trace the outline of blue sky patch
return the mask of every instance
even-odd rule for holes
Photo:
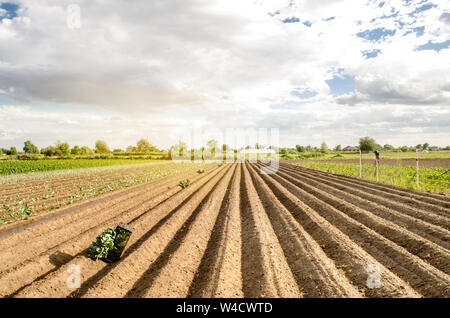
[[[413,16],[418,13],[426,11],[434,7],[436,7],[438,6],[432,3],[427,3],[417,8],[412,12],[407,15],[412,16]]]
[[[12,101],[10,97],[6,94],[0,93],[0,105],[8,105],[12,104]]]
[[[380,8],[382,8],[384,6],[385,2],[384,1],[382,2],[377,6]]]
[[[378,56],[379,53],[381,53],[381,50],[377,49],[372,50],[362,51],[362,53],[366,60],[367,59],[374,58]]]
[[[272,16],[272,17],[276,15],[279,15],[280,14],[280,10],[276,10],[278,11],[270,12],[267,14],[271,16]]]
[[[290,94],[301,99],[307,99],[315,97],[317,94],[317,92],[311,91],[307,89],[296,89],[292,91],[291,90]]]
[[[297,109],[301,106],[305,104],[306,104],[306,102],[300,101],[288,101],[281,104],[271,104],[270,107],[271,109],[278,110],[282,110]]]
[[[420,26],[422,27],[417,27],[413,28],[413,31],[416,32],[416,36],[419,37],[423,36],[425,30],[425,26]]]
[[[289,18],[286,18],[281,21],[284,23],[296,23],[300,22],[300,19],[298,18],[293,16],[294,17]]]
[[[396,18],[400,12],[398,11],[394,13],[393,13],[390,15],[384,15],[381,17],[379,18],[381,19],[385,19]],[[377,19],[373,19],[372,22],[376,20]]]
[[[357,36],[365,39],[369,41],[378,41],[378,40],[386,38],[387,36],[391,36],[395,35],[396,31],[397,30],[391,30],[383,28],[380,28],[382,27],[371,30],[366,30],[362,32],[357,33]]]
[[[433,50],[437,52],[438,52],[443,49],[449,48],[450,46],[450,40],[446,40],[448,41],[433,43],[435,42],[430,41],[427,43],[419,46],[415,48],[415,51],[428,50]]]
[[[333,17],[329,17],[329,18],[322,20],[325,21],[330,21],[335,19],[334,15]]]
[[[297,17],[293,16],[292,17],[283,19],[282,22],[285,23],[299,23],[300,21],[301,20]],[[312,22],[308,21],[305,21],[301,23],[305,25],[305,26],[310,27],[312,26]]]
[[[1,3],[0,8],[6,11],[7,12],[3,15],[0,15],[0,21],[4,19],[4,18],[11,19],[17,17],[17,11],[19,8],[20,7],[16,4],[6,2],[2,2],[4,3]]]
[[[333,96],[339,96],[345,94],[350,93],[355,91],[355,78],[354,76],[337,73],[333,78],[329,80],[326,80],[327,85],[330,87],[330,91]]]

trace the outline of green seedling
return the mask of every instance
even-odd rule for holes
[[[204,173],[204,169],[203,168],[199,168],[201,169],[198,169],[197,173],[202,174],[200,173]]]
[[[93,259],[97,260],[101,258],[106,258],[109,252],[115,249],[114,241],[116,237],[116,230],[113,228],[107,228],[101,235],[97,236],[96,241],[91,244],[90,247],[88,256]]]
[[[183,180],[179,182],[179,186],[184,189],[185,188],[189,186],[190,182],[190,180],[188,179],[184,179],[186,180]]]

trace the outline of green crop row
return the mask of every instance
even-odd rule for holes
[[[419,186],[416,182],[416,167],[408,166],[395,166],[381,165],[379,168],[379,182],[389,184],[406,188],[439,193],[447,193],[450,182],[450,173],[447,169],[441,168],[419,168]],[[327,163],[306,161],[302,161],[294,164],[314,169],[350,176],[359,177],[360,169],[358,164],[342,163]],[[370,164],[363,164],[362,171],[362,177],[369,180],[376,181],[376,175],[375,166]]]
[[[58,181],[62,182],[72,180],[70,183],[53,185],[49,184],[52,180],[51,178],[43,179],[33,185],[21,188],[18,192],[11,194],[0,194],[0,224],[9,224],[18,220],[26,220],[30,217],[43,213],[65,207],[100,195],[134,186],[154,180],[166,177],[191,170],[204,169],[202,164],[191,163],[169,164],[162,165],[157,162],[147,162],[146,164],[140,165],[136,165],[136,169],[128,169],[130,166],[117,166],[111,169],[111,174],[101,176],[97,173],[102,171],[96,171],[91,174],[82,172],[85,178],[74,179],[72,174],[58,177]],[[80,170],[72,170],[75,172],[81,172]]]
[[[141,159],[132,160],[126,159],[60,159],[56,159],[52,160],[32,160],[0,161],[0,175],[7,175],[25,173],[69,169],[84,168],[108,166],[140,163],[149,162],[149,160]]]

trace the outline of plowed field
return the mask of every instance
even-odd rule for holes
[[[26,224],[18,223],[0,229],[0,296],[5,297],[450,297],[450,198],[327,173],[282,163],[275,174],[261,174],[261,164],[247,163],[208,165],[202,175],[193,170],[130,188],[65,210],[57,211]],[[107,227],[116,225],[120,221],[131,224],[135,229],[120,262],[110,263],[88,259],[87,254],[90,243]],[[80,267],[81,287],[73,289],[67,286],[68,270],[73,263]],[[367,284],[374,274],[373,267],[379,271],[379,284]],[[182,190],[177,184],[183,177],[191,180],[190,186]]]

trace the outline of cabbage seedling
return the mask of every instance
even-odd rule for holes
[[[89,257],[93,259],[97,260],[101,258],[106,258],[108,255],[108,253],[116,248],[114,242],[116,235],[116,230],[113,228],[108,228],[95,239],[97,240],[90,245],[89,253]]]
[[[190,182],[190,180],[188,179],[184,179],[186,180],[183,180],[179,182],[179,186],[184,189],[185,188],[189,186]]]

